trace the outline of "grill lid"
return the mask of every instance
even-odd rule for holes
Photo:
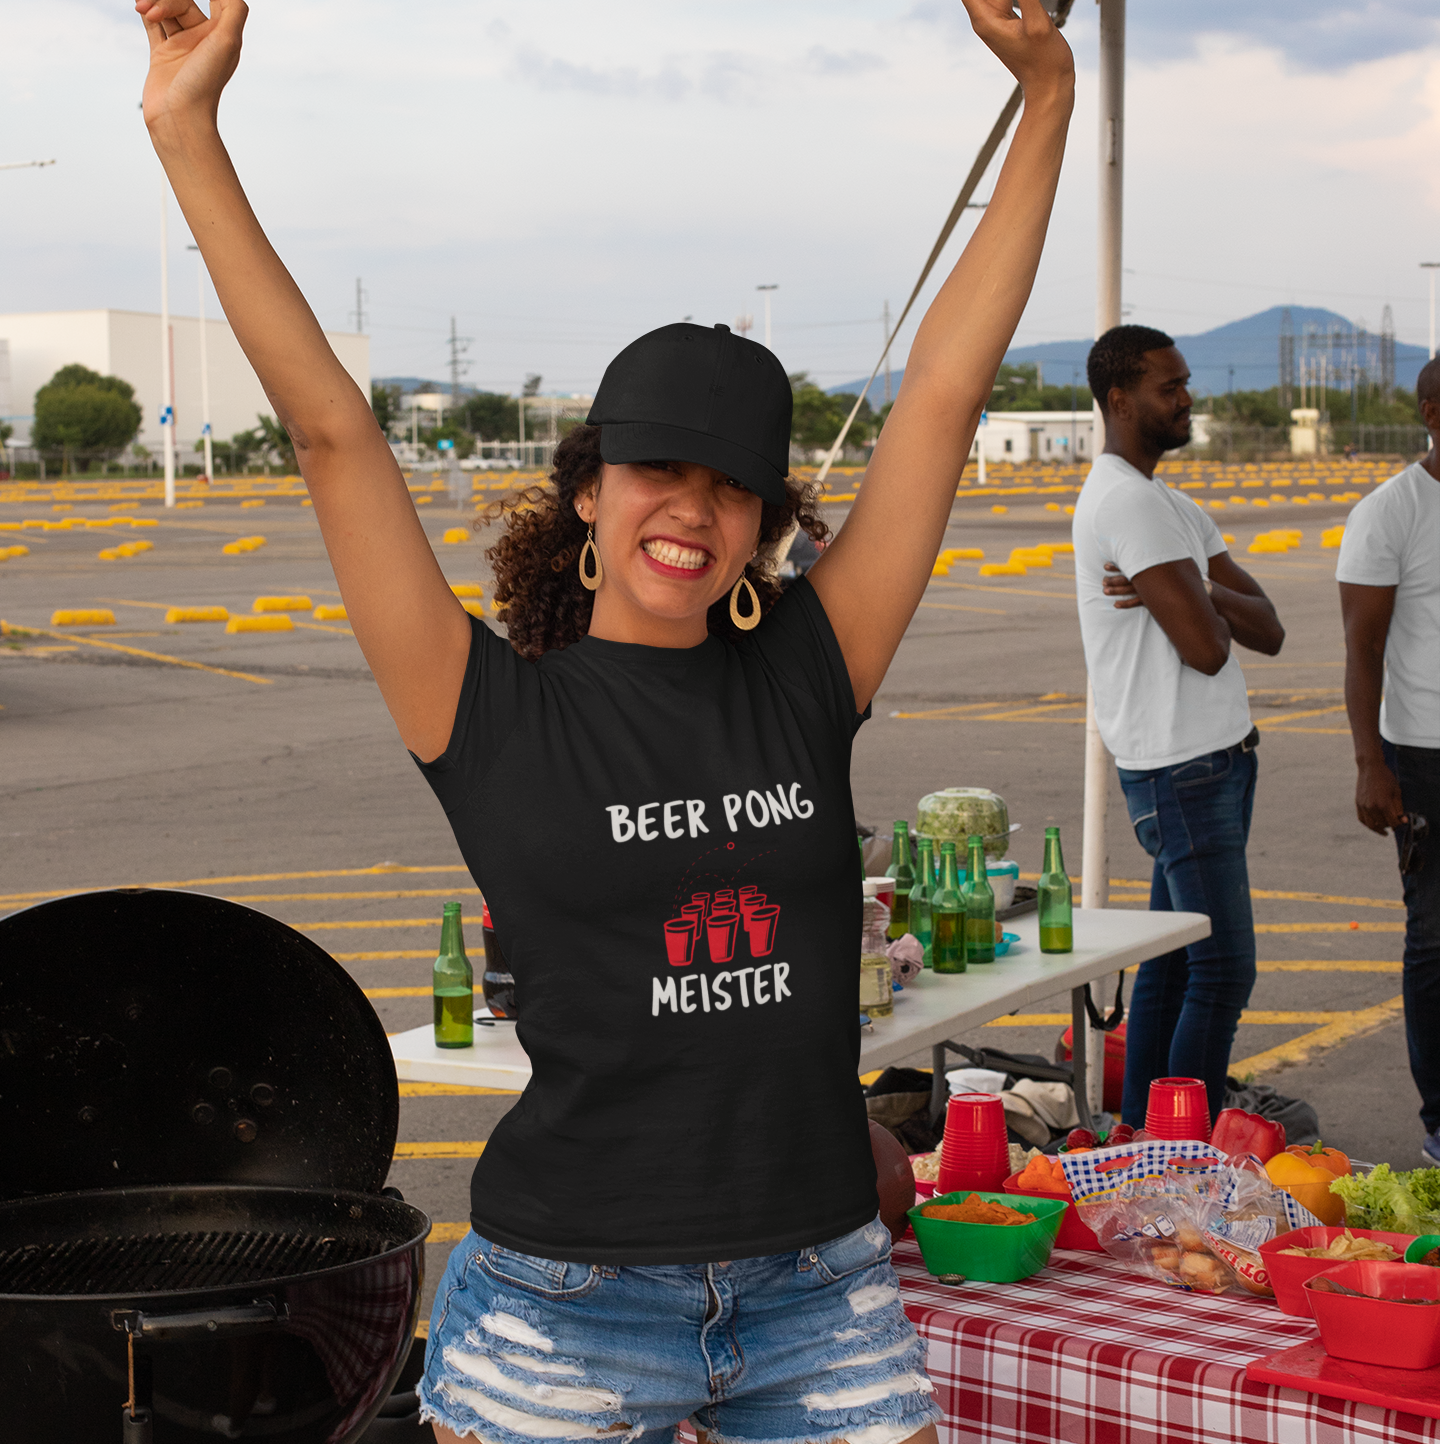
[[[130,889],[83,894],[47,902],[0,919],[0,1128],[9,1161],[0,1174],[0,1197],[153,1184],[238,1183],[378,1192],[389,1169],[398,1129],[398,1089],[392,1056],[382,1025],[356,982],[317,944],[270,917],[226,900],[180,891]]]

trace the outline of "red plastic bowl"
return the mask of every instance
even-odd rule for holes
[[[1055,1242],[1054,1247],[1104,1253],[1103,1249],[1094,1233],[1081,1219],[1067,1194],[1057,1191],[1042,1191],[1018,1186],[1019,1173],[1006,1178],[1002,1186],[1004,1193],[1028,1197],[1051,1199],[1065,1198],[1068,1205],[1063,1216]]]
[[[1425,1265],[1371,1261],[1337,1264],[1304,1284],[1326,1353],[1335,1358],[1388,1367],[1418,1370],[1440,1366],[1440,1271]],[[1320,1278],[1328,1278],[1343,1286],[1384,1297],[1357,1297],[1318,1290],[1315,1286]],[[1400,1302],[1402,1298],[1432,1300],[1431,1304]]]
[[[1306,1280],[1338,1266],[1341,1261],[1284,1255],[1283,1250],[1292,1247],[1325,1247],[1345,1232],[1345,1228],[1332,1226],[1314,1226],[1291,1231],[1265,1243],[1258,1250],[1265,1264],[1281,1313],[1301,1317],[1313,1317],[1308,1295],[1302,1287]],[[1357,1238],[1368,1238],[1387,1244],[1401,1256],[1414,1236],[1355,1228],[1349,1232]]]
[[[917,1200],[931,1197],[936,1193],[938,1186],[937,1182],[922,1180],[918,1176],[914,1179]],[[913,1173],[914,1165],[923,1158],[927,1158],[931,1155],[923,1154],[909,1155]]]

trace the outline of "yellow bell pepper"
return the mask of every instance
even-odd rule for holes
[[[1296,1154],[1286,1152],[1276,1155],[1265,1164],[1266,1173],[1274,1184],[1291,1195],[1326,1225],[1339,1226],[1345,1220],[1345,1201],[1330,1192],[1330,1186],[1337,1174]]]

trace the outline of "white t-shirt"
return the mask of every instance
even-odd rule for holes
[[[1337,582],[1397,588],[1385,649],[1385,683],[1379,722],[1381,736],[1395,745],[1440,749],[1440,483],[1418,462],[1391,478],[1353,508],[1347,519],[1336,571]]]
[[[1210,518],[1188,497],[1143,474],[1118,456],[1105,452],[1094,461],[1077,501],[1073,522],[1077,598],[1083,643],[1101,736],[1121,769],[1152,771],[1232,746],[1248,735],[1251,723],[1244,677],[1233,653],[1218,673],[1211,677],[1184,664],[1162,627],[1144,606],[1119,611],[1103,592],[1104,564],[1112,561],[1129,579],[1156,565],[1189,558],[1206,576],[1209,558],[1227,551],[1222,536]]]

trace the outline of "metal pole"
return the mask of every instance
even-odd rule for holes
[[[890,308],[888,299],[884,302],[883,323],[885,350],[884,396],[884,404],[889,405],[892,399],[892,379],[889,349],[891,340],[890,317]]]
[[[198,308],[202,418],[205,480],[213,483],[213,450],[208,387],[208,354],[205,312],[205,264],[197,246],[191,246],[197,253],[198,279]]]
[[[764,293],[765,309],[765,318],[764,343],[767,349],[773,349],[771,343],[771,293],[778,288],[778,284],[758,285],[756,289]]]
[[[1440,262],[1433,263],[1420,263],[1422,269],[1427,269],[1429,281],[1429,336],[1428,353],[1431,358],[1436,357],[1436,318],[1435,295],[1435,270],[1440,267]]]
[[[172,354],[171,350],[168,290],[168,182],[162,181],[160,252],[161,278],[161,322],[160,333],[162,382],[161,426],[164,468],[164,506],[172,509],[176,503]]]
[[[1099,103],[1099,173],[1096,337],[1121,323],[1123,191],[1125,0],[1100,0]],[[1084,781],[1082,904],[1083,908],[1103,908],[1108,902],[1109,870],[1107,825],[1110,761],[1097,726],[1092,686],[1087,681]],[[1103,1097],[1105,1036],[1092,1028],[1087,1053],[1097,1060],[1086,1081],[1090,1110],[1098,1113]],[[1094,417],[1096,456],[1103,448],[1103,419],[1096,403]],[[1073,1049],[1078,1058],[1081,1045],[1077,1035]],[[1103,995],[1103,983],[1096,986]]]

